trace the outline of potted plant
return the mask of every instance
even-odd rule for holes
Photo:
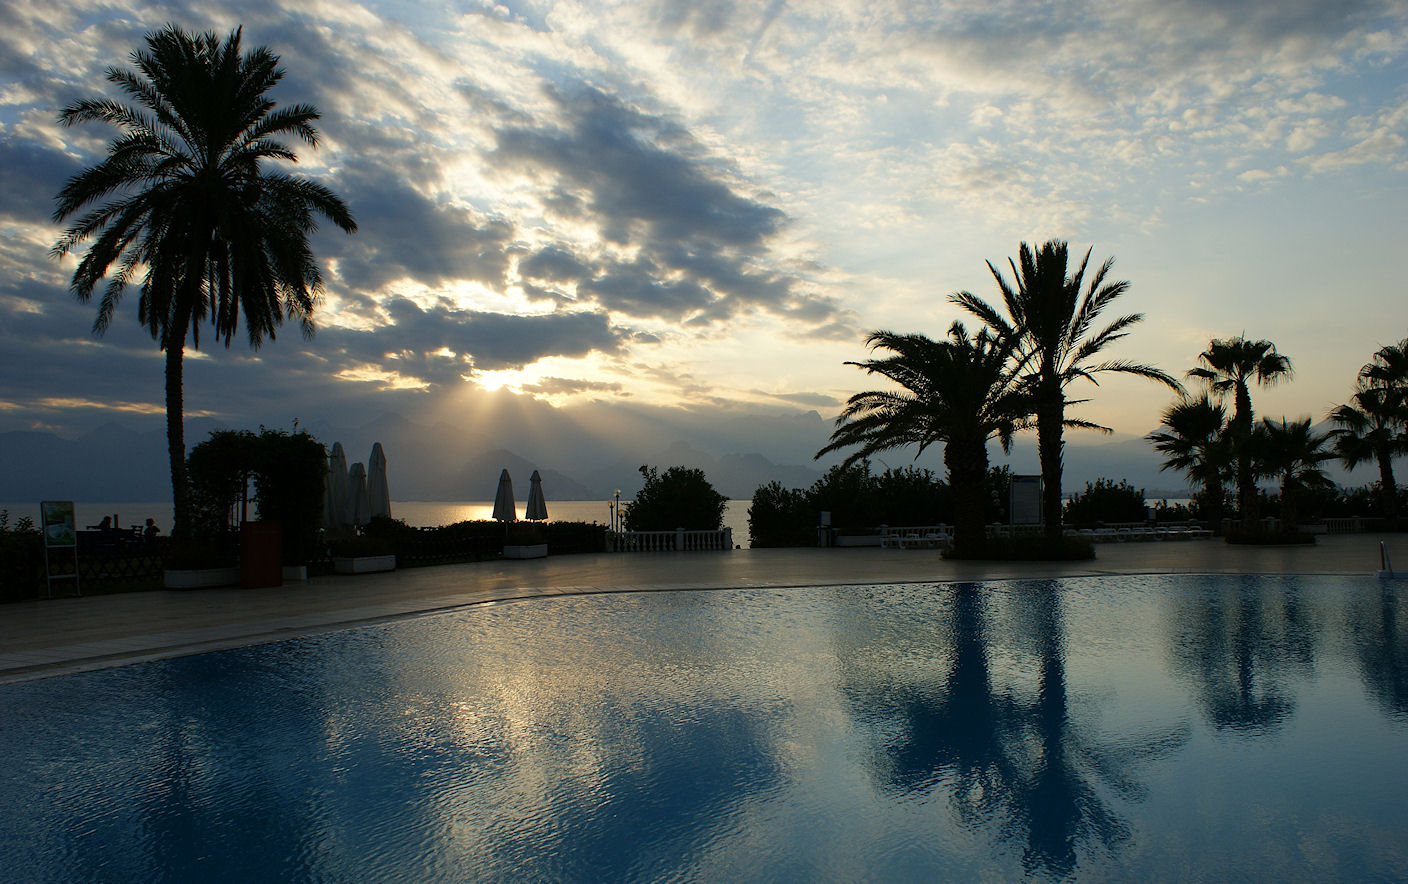
[[[547,557],[548,549],[545,526],[536,522],[512,522],[507,527],[503,556],[507,559],[522,559]]]
[[[394,570],[396,566],[396,558],[393,545],[388,539],[380,537],[356,536],[331,541],[330,546],[335,572],[343,574],[355,574]]]

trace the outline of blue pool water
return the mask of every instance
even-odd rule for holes
[[[1362,579],[1115,577],[960,585],[624,594],[502,604],[248,648],[0,686],[0,881],[393,880],[719,881],[728,880],[1408,880],[1408,607],[1397,584]]]

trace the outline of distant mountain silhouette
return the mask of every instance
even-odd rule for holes
[[[810,457],[830,433],[830,423],[815,412],[764,412],[743,416],[731,413],[710,421],[708,413],[636,406],[615,408],[594,415],[580,407],[558,409],[508,393],[479,398],[476,407],[461,415],[466,427],[443,421],[426,425],[393,413],[371,416],[365,422],[342,427],[309,425],[305,428],[326,444],[342,441],[350,462],[367,461],[373,442],[383,443],[394,500],[490,500],[500,469],[509,468],[519,495],[524,497],[532,469],[541,471],[549,500],[605,500],[617,489],[632,498],[641,486],[640,465],[700,467],[717,490],[731,498],[749,498],[758,486],[774,480],[792,488],[808,488],[836,458],[814,464]],[[0,434],[0,501],[23,502],[50,498],[113,502],[166,500],[170,495],[164,426],[154,417],[137,428],[111,422],[74,440],[27,430]],[[1159,457],[1141,437],[1071,434],[1065,447],[1065,491],[1078,491],[1097,478],[1125,479],[1155,497],[1187,497],[1181,474],[1159,471]],[[992,462],[1029,475],[1038,471],[1034,436],[1019,435],[1009,458],[991,445]],[[194,446],[225,425],[208,417],[187,421],[186,440]],[[896,451],[875,458],[875,470],[912,465],[912,452]],[[1351,477],[1331,463],[1330,476],[1342,485],[1373,482],[1372,469],[1364,468]],[[941,449],[935,446],[916,463],[942,474]]]

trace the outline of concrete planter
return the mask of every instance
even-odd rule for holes
[[[225,568],[166,570],[164,574],[164,587],[171,589],[190,589],[238,585],[240,581],[240,570],[236,567]]]
[[[396,559],[394,554],[390,555],[346,557],[333,557],[335,572],[342,574],[359,574],[394,570],[396,566]]]
[[[882,537],[879,535],[837,535],[835,538],[835,547],[878,547],[882,545]]]
[[[540,544],[518,545],[505,545],[503,555],[507,559],[524,559],[546,557],[548,553],[548,546],[545,542]]]
[[[299,566],[282,566],[282,577],[285,582],[301,582],[307,580],[307,565]]]

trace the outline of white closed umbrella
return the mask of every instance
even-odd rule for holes
[[[349,471],[349,479],[348,490],[351,507],[351,524],[358,527],[365,526],[370,518],[370,507],[367,486],[365,466],[359,462],[353,464]]]
[[[493,520],[508,522],[515,521],[517,517],[511,478],[506,468],[501,473],[496,492],[492,516]]]
[[[348,465],[344,449],[340,442],[335,442],[330,455],[325,500],[325,524],[331,529],[337,529],[351,524]]]
[[[367,490],[371,517],[391,517],[391,509],[386,458],[381,443],[377,442],[373,446],[368,463],[367,478]]]
[[[530,478],[530,489],[525,507],[525,519],[539,521],[547,520],[548,516],[541,478],[538,471],[534,470]]]

